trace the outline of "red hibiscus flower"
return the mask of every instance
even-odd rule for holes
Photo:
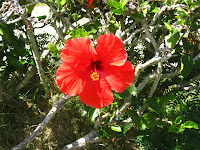
[[[75,96],[79,94],[81,101],[88,105],[96,108],[100,108],[105,107],[109,105],[113,102],[113,96],[112,89],[116,92],[123,92],[127,87],[131,85],[134,80],[135,74],[134,66],[127,60],[127,54],[123,46],[122,40],[112,34],[104,34],[98,38],[96,50],[91,42],[92,41],[84,37],[82,38],[75,38],[67,41],[65,47],[61,53],[61,58],[63,62],[59,67],[57,71],[56,78],[57,83],[61,91],[70,96]]]
[[[92,6],[94,9],[94,5],[93,7],[92,2],[95,0],[88,0],[88,8],[90,8]]]

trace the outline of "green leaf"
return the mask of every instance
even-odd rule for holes
[[[186,121],[184,124],[185,129],[186,128],[190,128],[199,129],[198,125],[194,122],[192,121]]]
[[[66,0],[57,0],[58,4],[62,6],[66,3]]]
[[[146,113],[146,115],[145,113],[141,119],[142,124],[142,128],[143,130],[149,128],[147,129],[152,128],[156,125],[156,117],[151,113]]]
[[[124,12],[122,10],[118,9],[114,9],[113,8],[112,13],[116,15],[120,15]]]
[[[127,110],[128,115],[130,116],[133,121],[133,122],[135,126],[135,127],[140,128],[141,127],[141,123],[140,118],[136,111],[134,110]]]
[[[133,15],[133,19],[137,21],[137,22],[141,22],[141,21],[143,18],[143,14],[141,13],[137,13]]]
[[[117,98],[122,99],[123,99],[132,95],[136,96],[135,95],[137,94],[137,90],[135,86],[133,85],[129,86],[124,92],[120,93],[116,93],[114,94]]]
[[[120,9],[121,7],[119,2],[115,1],[107,1],[108,5],[109,5],[116,8],[116,9]]]
[[[74,20],[76,22],[77,22],[79,18],[77,13],[78,12],[72,14],[73,21]]]
[[[48,46],[49,50],[53,53],[57,54],[61,52],[59,51],[54,43],[49,43]]]
[[[183,9],[183,8],[179,7],[177,11],[178,17],[179,18],[184,18],[190,15],[187,14],[189,13],[187,12]]]
[[[180,124],[182,121],[182,116],[180,116],[176,118],[174,122],[176,124]]]
[[[146,1],[141,4],[143,6],[144,6],[148,5],[149,1]]]
[[[0,27],[0,34],[3,35],[4,35],[3,31]]]
[[[151,13],[156,13],[160,12],[160,9],[159,8],[155,6],[153,10],[152,9]]]
[[[200,59],[196,59],[198,60],[195,60],[193,65],[194,69],[200,69]]]
[[[116,32],[117,29],[118,31],[119,27],[119,23],[116,21],[112,20],[108,23],[110,23],[109,30],[114,33]]]
[[[122,11],[126,11],[126,7],[125,7],[129,0],[120,0],[120,3]]]
[[[133,124],[134,123],[129,123],[125,125],[123,129],[123,134],[125,134],[132,128]]]
[[[178,30],[176,29],[175,29],[168,40],[167,40],[170,44],[171,42],[171,48],[174,48],[176,44],[180,37],[180,34]]]
[[[92,121],[92,123],[96,121],[94,120],[98,117],[99,113],[99,109],[91,108],[91,110],[89,112],[89,119],[91,123]]]
[[[151,110],[159,114],[161,113],[162,109],[162,105],[160,103],[160,99],[158,98],[152,97],[154,98],[151,98],[147,99],[146,103],[147,103]]]
[[[176,125],[172,125],[170,126],[168,131],[170,132],[179,133],[184,131],[185,130],[184,126],[178,127],[174,126]]]
[[[115,125],[111,126],[111,129],[116,132],[122,132],[122,130],[120,126],[118,125]]]
[[[187,77],[191,72],[193,68],[193,60],[192,56],[188,54],[184,54],[183,56],[182,54],[181,61],[181,74],[183,77]]]
[[[189,42],[186,38],[182,38],[183,45],[183,49],[188,53],[194,52],[193,51],[195,47],[194,45]]]
[[[169,31],[173,31],[171,30],[173,29],[170,23],[166,22],[164,22],[165,25]]]

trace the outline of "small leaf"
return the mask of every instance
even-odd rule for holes
[[[179,127],[174,126],[176,125],[172,125],[170,126],[168,131],[170,132],[179,133],[184,131],[185,129],[183,126]]]
[[[120,0],[121,9],[124,11],[126,11],[126,7],[125,7],[129,0]]]
[[[127,133],[132,127],[133,125],[133,123],[128,123],[128,124],[124,126],[123,130],[123,134]]]
[[[187,14],[189,13],[187,12],[183,9],[183,8],[179,7],[177,11],[178,17],[179,18],[184,18],[190,15]]]
[[[193,68],[193,61],[192,56],[188,54],[184,54],[183,56],[182,54],[181,61],[181,74],[183,77],[187,77],[191,72]]]
[[[49,50],[53,53],[57,53],[55,54],[60,53],[55,44],[53,43],[49,43],[48,46]]]
[[[151,110],[159,114],[161,113],[162,109],[162,105],[160,103],[160,99],[158,98],[152,97],[154,98],[151,98],[147,99],[146,103],[147,103]]]
[[[135,127],[140,128],[141,127],[141,123],[140,118],[136,111],[134,110],[127,110],[128,115],[130,116],[133,121],[133,122],[135,126]]]
[[[141,22],[142,18],[143,18],[143,14],[141,13],[137,13],[133,15],[133,19],[137,21],[137,22]]]
[[[109,5],[118,9],[120,9],[120,3],[116,1],[107,1],[108,5]]]
[[[165,25],[169,31],[173,31],[171,30],[173,29],[170,23],[166,22],[164,22]]]
[[[3,31],[0,27],[0,35],[4,35]]]
[[[94,120],[98,117],[99,113],[99,109],[91,108],[90,112],[89,113],[89,119],[92,123],[96,121]]]
[[[135,95],[137,94],[137,90],[135,86],[133,85],[129,86],[124,92],[120,93],[116,93],[114,94],[117,98],[122,99],[123,99],[132,95],[136,96]]]
[[[118,125],[113,125],[115,126],[111,126],[111,129],[116,132],[122,132],[122,130],[120,126]]]
[[[199,129],[198,125],[194,122],[192,121],[186,121],[184,124],[185,129],[186,128],[190,128]]]
[[[182,121],[182,116],[180,116],[176,118],[174,122],[177,124],[180,124]]]
[[[171,48],[174,48],[180,37],[180,34],[178,30],[176,30],[178,29],[174,30],[170,37],[167,41],[170,43],[171,43]]]
[[[153,128],[156,124],[156,118],[153,114],[149,113],[146,113],[146,115],[145,113],[141,119],[142,121],[142,129],[151,128]]]
[[[152,9],[151,13],[156,13],[160,12],[160,9],[159,8],[155,6],[153,10]]]
[[[121,15],[122,14],[122,10],[118,9],[114,9],[113,8],[112,13],[116,15]]]
[[[149,1],[146,1],[141,4],[143,6],[144,6],[148,5]]]

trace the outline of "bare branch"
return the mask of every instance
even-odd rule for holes
[[[135,81],[134,82],[136,83],[138,79],[140,72],[144,70],[146,68],[154,64],[155,64],[160,61],[163,62],[164,62],[171,58],[172,57],[172,53],[168,53],[168,54],[162,57],[160,56],[155,55],[157,56],[155,56],[151,59],[143,64],[140,64],[136,66],[135,73]]]
[[[145,20],[142,21],[142,26],[147,36],[150,40],[150,41],[152,44],[155,50],[156,53],[158,50],[158,46],[154,38],[150,32],[148,28],[147,24]]]
[[[151,98],[153,95],[157,87],[161,77],[162,69],[162,63],[160,62],[158,62],[157,72],[156,77],[153,84],[152,88],[151,88],[149,93],[148,98]]]
[[[93,131],[91,132],[85,136],[77,140],[71,144],[67,145],[64,147],[63,146],[63,150],[76,150],[81,149],[87,146],[88,144],[95,143],[102,141],[102,140],[98,135],[97,131]]]
[[[57,102],[49,112],[45,118],[37,127],[28,138],[27,138],[22,142],[20,143],[16,146],[11,149],[13,150],[19,150],[23,148],[31,141],[42,131],[43,131],[43,130],[49,122],[58,111],[71,97],[64,94]]]

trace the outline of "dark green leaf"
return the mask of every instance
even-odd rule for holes
[[[137,13],[133,15],[133,19],[137,21],[137,22],[141,22],[142,18],[143,18],[143,14],[141,13]]]
[[[129,86],[124,92],[120,93],[115,93],[115,96],[120,99],[123,99],[132,95],[136,96],[135,95],[137,94],[137,90],[135,86],[133,85]]]
[[[184,54],[183,56],[182,54],[181,61],[181,74],[183,77],[187,77],[190,73],[192,71],[193,65],[193,61],[192,56],[188,54]]]
[[[146,113],[146,115],[145,113],[141,119],[142,125],[142,129],[153,128],[156,124],[156,117],[151,113]]]
[[[125,134],[130,130],[133,125],[133,123],[129,123],[125,125],[123,129],[123,134]]]
[[[151,110],[159,114],[161,113],[162,109],[162,105],[160,103],[160,99],[158,98],[152,97],[154,98],[151,98],[147,99],[146,103],[147,103]]]
[[[170,132],[179,133],[184,131],[186,129],[182,126],[180,127],[178,126],[172,125],[170,126],[168,131]]]
[[[176,30],[178,29],[174,30],[170,37],[167,41],[170,43],[171,43],[171,48],[174,48],[180,37],[180,34],[178,30]]]
[[[128,115],[131,117],[135,126],[135,127],[140,128],[141,126],[140,118],[136,111],[134,110],[127,110]]]

